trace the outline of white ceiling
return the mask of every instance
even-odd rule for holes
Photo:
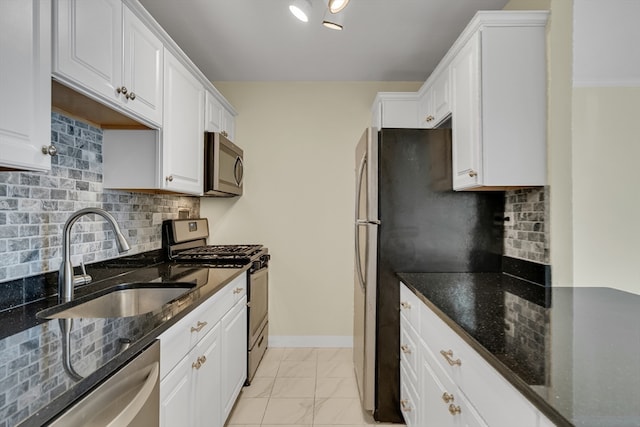
[[[288,0],[139,0],[211,81],[423,81],[432,71],[477,10],[502,9],[508,0],[352,0],[344,11],[344,31],[328,30],[321,25],[327,0],[312,0],[313,10],[309,22],[305,24],[293,17],[288,9]]]

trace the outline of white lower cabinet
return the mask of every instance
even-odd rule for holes
[[[487,427],[487,424],[453,382],[438,367],[431,352],[425,344],[421,342],[420,361],[420,375],[421,405],[419,409],[420,413],[424,414],[423,425],[426,427],[430,426],[439,427],[457,426],[474,427]]]
[[[401,320],[400,327],[401,346],[400,350],[401,370],[401,410],[408,426],[433,427],[463,426],[468,427],[549,427],[554,425],[516,389],[453,330],[402,283],[400,287]],[[416,360],[415,376],[411,373]]]
[[[223,350],[222,355],[221,396],[222,402],[223,420],[228,417],[247,377],[247,324],[246,297],[234,306],[234,308],[227,313],[221,322],[221,331]]]
[[[247,335],[246,274],[242,274],[160,336],[161,348],[160,419],[160,426],[165,427],[183,426],[188,427],[222,427],[225,422],[246,379]]]
[[[190,426],[220,426],[224,424],[221,420],[220,401],[221,354],[220,325],[216,325],[196,346],[161,382],[161,395],[160,412],[161,426],[168,427],[181,425]]]

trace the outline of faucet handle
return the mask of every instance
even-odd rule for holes
[[[84,285],[88,284],[92,282],[92,277],[86,273],[86,270],[85,265],[83,261],[81,261],[80,266],[82,273],[81,275],[75,275],[74,273],[73,280],[73,284],[75,288],[75,286]]]

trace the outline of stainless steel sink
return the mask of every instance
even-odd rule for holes
[[[155,283],[130,284],[118,285],[100,292],[88,295],[69,302],[42,311],[37,314],[38,317],[51,319],[58,318],[107,318],[136,316],[158,310],[166,304],[193,289],[197,285],[190,283],[183,283],[159,286]]]

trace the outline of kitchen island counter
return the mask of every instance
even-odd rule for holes
[[[399,273],[399,277],[422,301],[548,418],[558,426],[613,427],[640,426],[640,296],[610,288],[600,287],[544,287],[501,273]]]
[[[115,318],[75,318],[70,336],[70,365],[82,378],[78,380],[63,367],[63,336],[58,319],[44,319],[37,316],[37,312],[58,304],[55,295],[0,312],[0,427],[16,426],[39,426],[43,425],[145,349],[162,333],[249,268],[218,268],[162,262],[144,266],[145,262],[131,263],[131,259],[123,258],[122,262],[112,261],[86,267],[96,282],[76,289],[76,298],[109,287],[125,283],[144,283],[153,282],[158,285],[181,282],[195,284],[194,288],[155,311],[135,316]],[[42,276],[41,281],[52,281]]]

